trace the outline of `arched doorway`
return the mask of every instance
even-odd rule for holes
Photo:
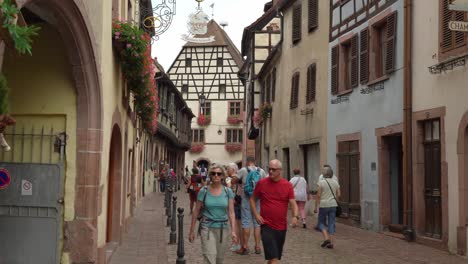
[[[210,161],[206,159],[199,159],[197,162],[197,166],[200,168],[205,167],[203,168],[208,168],[210,164]]]
[[[88,31],[88,27],[91,23],[86,15],[87,11],[83,3],[77,5],[78,1],[49,0],[45,1],[23,0],[16,2],[23,13],[29,25],[40,23],[42,28],[52,28],[58,32],[59,40],[65,49],[64,56],[55,54],[51,57],[38,50],[36,37],[33,42],[33,52],[34,56],[29,58],[37,61],[29,64],[42,71],[51,65],[50,58],[61,60],[65,59],[65,64],[56,69],[60,70],[66,69],[70,71],[66,75],[54,75],[56,83],[61,86],[63,81],[70,81],[76,92],[76,98],[72,103],[53,111],[53,115],[62,114],[65,108],[76,108],[76,115],[69,116],[72,121],[74,128],[72,133],[68,132],[70,142],[75,142],[67,150],[68,161],[71,166],[66,166],[65,183],[68,187],[65,193],[63,218],[59,222],[61,229],[62,245],[52,249],[60,255],[67,251],[70,263],[87,263],[97,258],[96,253],[98,238],[98,217],[101,199],[99,194],[101,174],[102,134],[102,122],[103,118],[101,81],[96,58],[100,58],[100,51],[94,35]],[[29,88],[31,92],[41,92],[39,97],[44,98],[48,97],[47,108],[52,108],[59,104],[66,104],[57,93],[44,93],[38,89],[38,83],[33,83]],[[14,67],[17,71],[18,76],[24,76],[25,69],[14,62]],[[30,113],[36,113],[49,114],[41,110],[32,112],[31,109],[21,109]],[[56,53],[57,49],[54,45],[43,46]],[[41,77],[42,82],[49,81],[52,74]],[[38,97],[34,99],[37,106],[43,105]],[[27,92],[20,95],[26,97],[35,95]],[[43,36],[45,31],[41,30],[38,37]],[[52,259],[46,263],[56,263]],[[34,263],[42,262],[36,258]],[[32,103],[27,107],[35,107]],[[28,81],[32,80],[28,74]],[[49,84],[45,87],[53,87]]]
[[[122,141],[120,129],[115,125],[112,132],[109,154],[108,181],[107,210],[107,219],[106,242],[120,242],[120,236],[121,204],[122,168]]]

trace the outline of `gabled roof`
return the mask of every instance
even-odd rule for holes
[[[207,43],[200,43],[188,42],[182,47],[205,47],[222,46],[226,46],[235,62],[240,69],[243,65],[243,61],[239,51],[227,34],[218,24],[217,22],[212,19],[208,22],[207,29],[207,33],[202,35],[196,35],[193,37],[200,38],[205,38],[214,36],[216,41]]]
[[[260,30],[268,24],[277,14],[277,9],[282,6],[284,2],[288,2],[288,0],[279,0],[271,7],[260,17],[250,25],[244,28],[242,40],[241,50],[242,52],[242,56],[246,56],[247,54],[248,45],[252,36],[251,33],[255,30]]]

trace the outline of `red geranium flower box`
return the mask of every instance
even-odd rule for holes
[[[234,116],[230,116],[227,118],[227,122],[232,125],[236,125],[242,122],[242,119],[238,118],[240,117]]]
[[[197,119],[197,121],[198,125],[202,126],[209,125],[211,122],[211,117],[209,116],[203,116],[203,119],[200,115]]]
[[[203,151],[204,149],[204,145],[202,144],[192,144],[191,147],[190,152],[195,153],[199,153]]]
[[[225,148],[227,151],[232,153],[233,152],[238,152],[242,150],[242,145],[240,144],[227,144],[226,143]]]

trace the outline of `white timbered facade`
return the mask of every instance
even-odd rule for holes
[[[242,159],[242,144],[244,139],[242,102],[244,98],[244,88],[238,76],[242,60],[239,52],[225,32],[215,21],[211,20],[208,24],[208,33],[199,37],[214,37],[214,41],[207,43],[199,43],[187,42],[173,63],[168,72],[170,78],[182,95],[184,99],[197,117],[192,122],[192,149],[186,153],[187,166],[194,160],[199,164],[207,165],[213,162],[218,162],[225,164],[232,162],[240,163]]]

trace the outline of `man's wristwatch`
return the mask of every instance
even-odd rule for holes
[[[301,218],[298,216],[292,216],[298,220]]]

